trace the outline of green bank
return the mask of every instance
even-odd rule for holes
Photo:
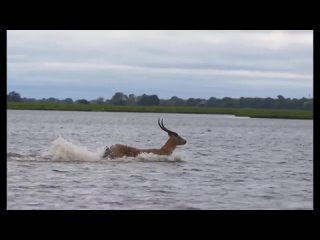
[[[219,108],[201,107],[179,106],[119,106],[96,104],[64,103],[60,103],[18,102],[7,102],[7,109],[32,110],[52,110],[75,111],[98,111],[121,112],[143,112],[166,113],[182,113],[205,114],[232,114],[236,116],[243,116],[255,118],[271,118],[294,119],[313,119],[313,111],[302,110],[276,109],[262,109],[240,108]]]

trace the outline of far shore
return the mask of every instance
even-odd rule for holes
[[[302,110],[280,109],[263,109],[241,108],[219,108],[201,107],[179,106],[120,106],[97,104],[64,103],[50,103],[28,102],[7,102],[7,109],[26,110],[50,110],[73,111],[95,111],[99,112],[103,111],[110,112],[143,112],[166,113],[180,113],[203,114],[229,114],[242,117],[261,118],[269,118],[292,119],[313,119],[313,111]]]

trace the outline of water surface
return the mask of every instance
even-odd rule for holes
[[[247,118],[238,118],[228,115],[164,114],[156,113],[128,113],[8,110],[7,147],[7,209],[14,209],[235,209],[313,209],[313,120],[255,119]],[[157,122],[158,117],[163,118],[166,127],[177,132],[187,140],[187,144],[178,147],[171,157],[159,157],[148,153],[136,158],[126,158],[112,161],[99,158],[105,146],[121,143],[140,148],[159,148],[167,141],[167,134],[158,127]],[[61,147],[76,154],[74,158],[54,159],[55,152],[50,151],[53,141],[59,138]],[[64,156],[60,150],[59,156]]]

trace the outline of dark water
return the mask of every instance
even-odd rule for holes
[[[225,115],[160,114],[144,113],[105,113],[83,112],[41,111],[20,111],[8,110],[7,155],[7,209],[14,209],[313,209],[313,120],[290,120],[237,118]],[[178,147],[171,157],[160,157],[148,154],[135,158],[126,158],[112,161],[99,158],[105,145],[121,143],[141,148],[161,147],[167,139],[167,135],[157,125],[157,117],[162,117],[166,126],[170,129],[177,132],[187,140],[187,145]],[[51,144],[56,139],[55,145]]]

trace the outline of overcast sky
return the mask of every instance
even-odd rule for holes
[[[168,98],[175,96],[186,99],[192,97],[196,98],[225,97],[275,97],[280,94],[286,97],[297,98],[313,96],[313,31],[272,31],[268,30],[260,31],[247,30],[223,31],[217,31],[7,31],[7,67],[8,71],[7,92],[14,91],[18,92],[24,97],[43,98],[54,97],[62,99],[69,97],[74,99],[85,98],[89,100],[101,97],[110,99],[114,93],[118,91],[128,94],[132,93],[136,95],[147,94],[156,94],[161,98]]]

